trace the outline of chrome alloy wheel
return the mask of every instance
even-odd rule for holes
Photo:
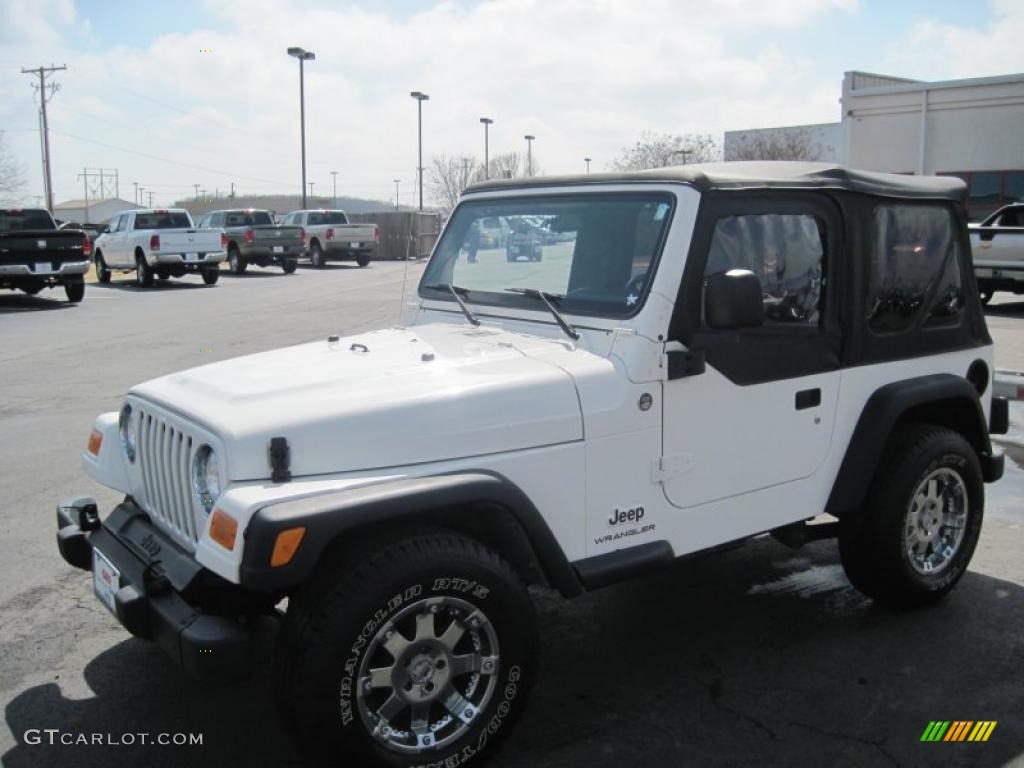
[[[499,648],[495,630],[484,613],[466,601],[451,597],[433,597],[412,603],[379,628],[360,664],[357,690],[358,708],[364,725],[376,740],[389,749],[402,753],[415,753],[428,749],[442,748],[463,736],[490,701],[498,682]]]
[[[910,502],[904,528],[904,543],[909,562],[918,573],[925,575],[935,575],[947,567],[958,551],[963,540],[967,521],[969,499],[965,482],[957,471],[947,466],[929,473],[917,487]]]

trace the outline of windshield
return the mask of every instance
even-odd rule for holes
[[[33,210],[0,210],[0,231],[36,230],[54,230],[54,223],[48,212],[44,210]]]
[[[536,301],[523,296],[522,289],[539,290],[558,298],[558,309],[564,313],[620,317],[633,315],[641,306],[671,218],[674,197],[665,193],[593,193],[587,194],[466,202],[458,207],[449,222],[420,283],[420,296],[433,299],[451,299],[450,292],[435,287],[453,284],[468,291],[471,303],[536,308]]]
[[[229,227],[242,226],[254,226],[273,225],[273,221],[269,213],[265,211],[238,211],[236,212],[228,212],[226,215],[225,226]]]

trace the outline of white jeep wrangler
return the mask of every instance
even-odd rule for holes
[[[300,748],[319,761],[354,764],[454,766],[481,760],[520,712],[535,672],[536,621],[526,585],[548,586],[570,597],[672,562],[675,558],[771,532],[790,545],[834,535],[850,582],[880,603],[911,607],[937,600],[963,576],[979,538],[985,483],[1000,478],[1004,462],[988,435],[1007,431],[1007,403],[992,397],[992,350],[973,277],[960,180],[861,173],[823,164],[736,163],[613,175],[484,182],[468,190],[444,229],[401,327],[320,341],[200,367],[132,388],[121,411],[99,416],[83,464],[92,478],[127,495],[102,521],[92,499],[73,499],[57,507],[59,551],[70,564],[92,571],[96,594],[131,633],[157,641],[193,675],[211,680],[243,675],[251,661],[253,616],[282,613],[275,672],[282,715]],[[543,232],[541,261],[508,261],[504,248],[466,243],[484,218]]]

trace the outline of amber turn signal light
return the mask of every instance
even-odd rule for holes
[[[93,430],[90,435],[88,440],[87,449],[90,454],[98,457],[101,448],[103,436],[99,431]]]
[[[300,526],[283,530],[276,537],[270,563],[272,567],[278,567],[286,565],[291,562],[300,545],[306,531],[305,527]]]
[[[237,520],[218,508],[213,511],[210,523],[210,537],[216,542],[228,550],[233,550],[236,538],[238,525]]]

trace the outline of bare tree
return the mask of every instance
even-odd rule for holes
[[[727,149],[727,159],[732,160],[770,160],[819,161],[825,157],[825,147],[815,139],[811,131],[806,128],[788,128],[752,132],[733,141]]]
[[[467,155],[453,156],[442,154],[433,157],[427,170],[429,176],[431,189],[434,198],[444,212],[450,212],[455,206],[461,193],[474,179],[474,174],[480,174],[480,169],[476,158]]]
[[[5,134],[0,130],[0,202],[7,203],[14,203],[19,201],[23,195],[26,182],[26,170],[24,165],[16,160],[10,152]]]
[[[622,171],[641,170],[669,166],[713,161],[721,158],[721,148],[717,140],[709,134],[694,134],[676,135],[645,132],[633,146],[623,149],[612,165],[615,170]]]

